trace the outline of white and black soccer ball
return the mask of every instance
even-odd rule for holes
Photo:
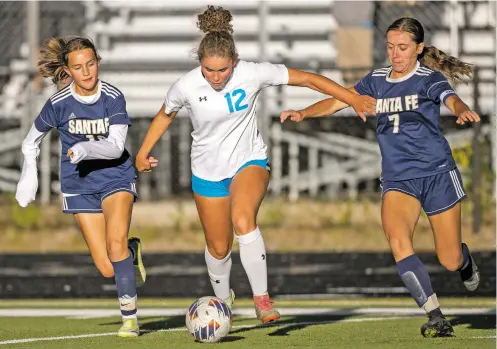
[[[232,313],[228,305],[219,298],[209,296],[200,298],[192,303],[186,314],[186,327],[196,341],[211,343],[218,342],[230,333],[232,322]]]

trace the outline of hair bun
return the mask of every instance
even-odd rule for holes
[[[198,15],[197,27],[205,33],[216,32],[224,32],[233,33],[233,27],[231,23],[233,17],[229,11],[222,8],[209,5],[207,9],[203,13]]]

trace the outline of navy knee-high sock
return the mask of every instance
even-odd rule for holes
[[[436,295],[433,291],[429,274],[425,267],[416,254],[414,254],[397,262],[398,271],[401,278],[409,292],[416,302],[419,307],[424,309],[428,313],[432,312],[436,313],[440,313],[439,304]]]
[[[116,286],[120,305],[121,313],[124,316],[131,316],[136,314],[136,298],[137,300],[136,284],[133,261],[131,254],[126,259],[116,262],[112,262],[114,270]]]

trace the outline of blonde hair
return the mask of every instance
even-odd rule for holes
[[[94,45],[90,39],[82,37],[53,37],[46,40],[40,49],[39,54],[39,58],[37,66],[40,73],[43,77],[52,78],[52,82],[57,85],[69,78],[69,75],[64,70],[64,66],[67,66],[68,62],[68,56],[71,52],[89,48],[93,50],[96,58],[100,61],[100,58]]]
[[[233,58],[236,54],[236,49],[234,40],[232,35],[233,29],[231,22],[233,17],[229,11],[222,8],[209,5],[207,9],[203,13],[198,15],[197,27],[203,32],[206,33],[196,51],[197,58],[200,62],[205,56],[210,57],[214,56],[223,57],[228,57]]]
[[[439,71],[448,79],[454,82],[465,82],[464,75],[472,79],[473,73],[472,64],[466,63],[455,57],[448,55],[434,46],[425,47],[425,46],[421,54],[418,55],[418,60],[424,65],[433,70]],[[413,41],[417,44],[424,42],[424,28],[418,20],[408,17],[403,17],[392,23],[387,30],[387,32],[393,30],[404,31],[412,34]]]

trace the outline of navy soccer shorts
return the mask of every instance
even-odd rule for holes
[[[118,192],[126,191],[134,195],[135,201],[138,197],[136,189],[136,182],[118,182],[103,192],[91,194],[69,194],[63,193],[63,201],[62,203],[63,213],[73,214],[80,213],[102,213],[102,201],[107,197]]]
[[[420,202],[423,209],[428,216],[438,214],[448,210],[461,201],[466,198],[466,193],[464,189],[460,172],[456,168],[450,171],[426,177],[413,179],[402,181],[385,181],[381,183],[382,191],[382,197],[389,191],[398,191],[414,197]]]

